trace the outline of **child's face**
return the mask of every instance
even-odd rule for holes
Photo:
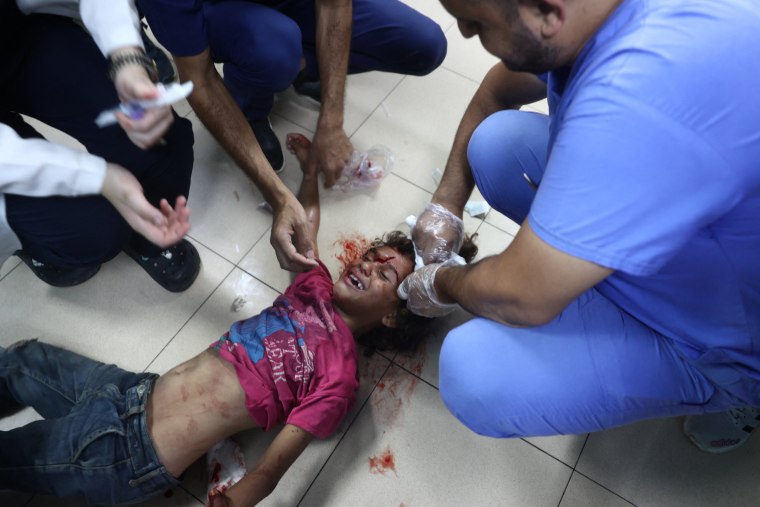
[[[364,256],[351,262],[334,285],[333,299],[337,306],[349,315],[356,316],[361,316],[363,321],[369,324],[379,325],[384,323],[383,318],[390,314],[394,314],[399,301],[396,290],[400,284],[413,270],[413,263],[390,246],[381,246],[366,252]]]

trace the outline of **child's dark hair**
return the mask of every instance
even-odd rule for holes
[[[410,352],[416,350],[421,340],[425,335],[425,328],[432,319],[414,314],[407,309],[405,300],[400,300],[397,308],[396,319],[396,327],[392,328],[384,326],[380,326],[369,332],[357,337],[357,342],[364,347],[364,354],[369,357],[377,351],[389,351]],[[392,231],[387,233],[381,238],[374,239],[370,245],[371,249],[383,246],[388,246],[396,250],[414,264],[415,260],[414,246],[411,239],[401,231]],[[473,240],[477,234],[472,235],[465,235],[462,247],[460,248],[459,253],[469,264],[476,255],[479,249]]]

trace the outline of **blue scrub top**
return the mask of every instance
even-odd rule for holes
[[[625,0],[586,45],[572,67],[548,74],[551,134],[547,166],[527,220],[542,240],[562,251],[616,270],[598,289],[619,306],[661,334],[674,339],[690,359],[709,368],[721,384],[737,383],[743,374],[760,379],[760,101],[760,58],[750,56],[760,45],[760,10],[756,0]]]

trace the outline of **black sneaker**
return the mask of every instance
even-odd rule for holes
[[[249,120],[250,125],[262,150],[271,166],[276,173],[280,173],[284,168],[285,164],[282,149],[279,141],[273,130],[268,118]]]
[[[168,84],[175,81],[175,73],[174,68],[166,53],[156,46],[153,42],[147,35],[146,30],[147,26],[144,21],[141,23],[142,27],[141,34],[143,43],[145,47],[146,55],[153,60],[156,66],[159,81],[164,84]]]
[[[20,250],[15,253],[32,271],[39,279],[48,284],[55,287],[69,287],[78,285],[92,278],[100,269],[100,265],[78,268],[64,268],[41,262],[34,259],[26,252]]]
[[[157,282],[168,291],[175,292],[182,292],[190,287],[199,274],[201,262],[199,254],[195,247],[184,238],[180,243],[168,248],[156,256],[147,257],[140,254],[128,246],[123,250],[134,260]]]

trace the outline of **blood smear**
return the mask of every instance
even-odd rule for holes
[[[388,445],[380,455],[368,458],[370,472],[374,474],[384,474],[391,469],[397,477],[398,476],[395,464],[395,458],[389,446]]]
[[[363,256],[366,251],[369,250],[371,243],[367,238],[357,233],[350,234],[341,236],[334,244],[339,246],[342,249],[336,255],[337,260],[341,263],[343,270],[344,270],[355,260]]]

